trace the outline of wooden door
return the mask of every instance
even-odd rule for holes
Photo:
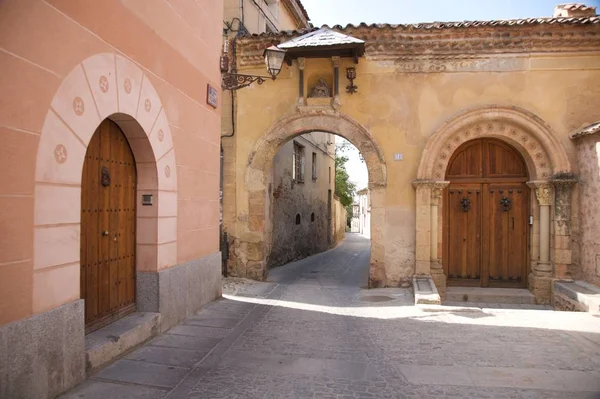
[[[447,192],[445,208],[448,209],[448,223],[452,228],[453,234],[449,234],[447,238],[449,247],[452,248],[447,259],[448,267],[447,275],[449,280],[459,279],[470,284],[479,284],[481,268],[481,188],[479,184],[458,183],[450,186]]]
[[[527,225],[528,187],[523,183],[499,183],[497,184],[485,184],[483,188],[485,209],[484,218],[483,262],[484,276],[483,286],[496,286],[496,287],[517,285],[522,286],[526,278],[527,250]]]
[[[450,160],[446,177],[451,182],[444,195],[445,214],[443,262],[449,285],[505,286],[516,287],[526,287],[528,239],[528,229],[527,224],[529,199],[527,182],[527,169],[521,157],[513,148],[502,142],[491,139],[478,139],[467,143],[458,149]]]
[[[136,169],[133,155],[124,134],[114,122],[105,119],[93,135],[88,147],[84,164],[82,181],[81,232],[81,296],[85,301],[85,315],[86,333],[93,331],[135,310],[135,233],[136,211]]]

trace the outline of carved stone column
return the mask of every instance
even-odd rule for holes
[[[550,209],[552,202],[552,186],[549,182],[543,181],[534,181],[527,184],[535,190],[535,194],[539,205],[539,259],[532,266],[532,273],[538,276],[552,277],[552,266],[550,262]]]
[[[416,260],[415,275],[431,275],[442,298],[445,291],[445,278],[439,258],[438,251],[438,227],[439,221],[438,217],[440,200],[442,191],[449,183],[444,181],[422,180],[413,181],[413,185],[416,189]]]
[[[439,225],[439,221],[438,217],[440,204],[442,195],[442,190],[448,186],[449,182],[445,181],[432,183],[431,194],[431,229],[430,266],[430,272],[441,299],[444,300],[446,296],[446,277],[443,271],[442,265],[438,251],[439,237],[438,239]]]
[[[304,92],[304,71],[306,63],[306,59],[302,57],[301,57],[297,59],[297,60],[299,71],[299,93],[298,97],[297,104],[302,106],[305,105]]]
[[[333,91],[332,95],[333,97],[333,102],[334,106],[339,104],[340,103],[339,98],[339,74],[340,60],[341,60],[339,56],[333,56],[332,58],[332,62],[334,70],[334,74]]]
[[[570,280],[572,277],[570,266],[572,262],[571,241],[571,211],[572,190],[577,181],[573,174],[567,173],[553,176],[550,181],[554,186],[555,199],[554,216],[554,234],[552,243],[551,260],[554,267],[554,277],[559,279]]]
[[[537,199],[539,212],[539,229],[534,224],[534,235],[533,244],[538,243],[537,254],[538,252],[538,259],[532,258],[531,271],[528,277],[528,286],[530,290],[534,295],[538,304],[546,304],[550,303],[552,279],[553,275],[552,270],[552,265],[550,261],[550,241],[551,237],[550,230],[550,211],[553,199],[552,192],[553,192],[552,185],[547,181],[531,181],[526,184],[534,190]]]

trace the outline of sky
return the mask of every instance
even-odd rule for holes
[[[372,23],[415,23],[422,22],[445,21],[484,20],[543,17],[551,17],[556,4],[575,2],[581,2],[585,4],[600,7],[600,0],[509,0],[362,0],[301,0],[314,26],[326,24],[330,26],[338,24],[344,26],[349,23],[357,24],[361,22]]]
[[[325,24],[332,26],[338,24],[344,26],[349,23],[357,24],[361,22],[369,23],[389,23],[394,24],[442,21],[486,20],[544,17],[551,17],[556,4],[575,2],[581,2],[587,5],[596,6],[600,12],[600,0],[501,0],[345,0],[301,0],[314,26],[321,26]],[[343,152],[350,159],[346,165],[351,180],[356,184],[359,189],[368,186],[368,176],[365,163],[359,159],[358,150],[354,149]]]

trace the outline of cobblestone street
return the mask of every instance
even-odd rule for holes
[[[600,398],[600,318],[584,313],[556,312],[544,309],[524,309],[462,308],[450,306],[414,307],[412,291],[405,289],[366,290],[369,256],[369,239],[349,233],[344,242],[335,249],[273,270],[265,283],[236,281],[225,283],[224,298],[209,305],[195,316],[93,375],[83,384],[66,394],[63,398],[390,398]]]

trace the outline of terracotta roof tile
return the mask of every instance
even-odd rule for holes
[[[296,2],[301,10],[303,14],[307,21],[310,21],[310,18],[307,12],[307,11],[303,5],[301,1],[302,0],[296,0]]]
[[[592,6],[588,6],[582,3],[565,3],[567,4],[563,4],[557,5],[564,9],[571,10],[580,10],[582,11],[595,9],[596,8]]]
[[[282,31],[275,33],[249,34],[244,37],[290,37],[304,34],[324,28],[334,29],[341,32],[359,28],[370,28],[400,30],[410,31],[419,30],[425,30],[462,29],[474,27],[505,27],[520,26],[543,25],[582,25],[595,24],[600,25],[600,16],[595,16],[591,17],[568,17],[546,18],[534,18],[484,21],[439,22],[434,22],[411,24],[391,24],[387,23],[379,24],[371,24],[361,23],[357,25],[352,24],[328,26],[324,25],[320,28],[316,28],[300,30]]]
[[[323,28],[315,30],[285,42],[278,45],[279,48],[285,49],[313,47],[322,47],[347,44],[364,44],[364,41],[332,30],[328,28],[324,27]]]

